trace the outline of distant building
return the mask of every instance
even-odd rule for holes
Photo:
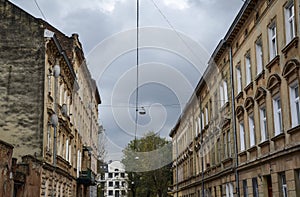
[[[105,196],[106,197],[127,197],[128,195],[128,176],[126,172],[125,174],[125,168],[123,164],[119,161],[112,161],[114,162],[110,162],[107,164],[103,163],[100,167],[101,174],[98,181],[100,183],[101,191],[101,197]]]
[[[32,197],[39,196],[65,196],[70,197],[96,195],[96,186],[95,177],[97,173],[98,141],[98,132],[99,128],[98,117],[98,106],[101,102],[96,82],[92,79],[86,64],[82,47],[77,34],[68,37],[46,22],[30,15],[7,0],[0,0],[0,13],[1,17],[0,24],[0,96],[0,139],[12,145],[14,149],[12,157],[16,158],[19,164],[32,166],[39,173],[29,170],[25,177],[18,182],[14,182],[14,193],[18,196]],[[15,180],[17,172],[10,177]]]
[[[193,96],[170,134],[173,144],[173,186],[172,195],[176,197],[211,197],[228,197],[239,196],[259,197],[264,196],[268,197],[277,196],[281,197],[300,196],[300,106],[299,101],[300,89],[300,51],[299,47],[300,23],[299,0],[246,0],[230,28],[213,53],[207,67],[206,71],[200,80]]]

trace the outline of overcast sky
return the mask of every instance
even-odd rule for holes
[[[139,109],[144,108],[147,115],[139,115],[137,131],[135,133],[136,65],[136,1],[130,0],[50,0],[36,0],[47,21],[68,36],[74,33],[78,33],[86,56],[89,68],[97,82],[102,101],[99,118],[104,127],[107,138],[107,147],[108,153],[107,160],[117,160],[122,158],[122,150],[130,140],[134,139],[135,136],[140,137],[150,129],[163,137],[168,137],[169,132],[175,125],[180,114],[205,68],[209,57],[219,42],[224,36],[243,3],[243,0],[140,0],[140,45],[141,49],[139,54]],[[15,4],[36,17],[43,18],[34,0],[10,0]]]

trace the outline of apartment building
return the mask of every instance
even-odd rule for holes
[[[200,81],[191,100],[197,100],[197,104],[191,101],[185,109],[178,122],[170,134],[173,141],[173,169],[174,175],[173,196],[283,196],[300,196],[300,149],[299,76],[300,55],[298,46],[299,38],[299,0],[293,0],[265,0],[259,1],[249,0],[245,2],[225,36],[220,42],[212,55],[206,71]],[[193,125],[200,125],[200,130],[197,131],[196,127],[190,126],[186,129],[182,128],[187,119],[192,120],[190,110],[201,112],[195,115],[200,119],[189,123]],[[192,133],[199,132],[199,136],[194,135],[180,147],[181,136],[188,136]],[[202,164],[198,171],[194,172],[189,164],[191,160]],[[212,137],[208,137],[210,130],[214,130]],[[199,149],[203,153],[195,157]],[[215,118],[214,113],[218,114],[221,118]],[[186,170],[191,173],[186,175]]]
[[[98,182],[100,182],[101,188],[100,196],[105,196],[110,197],[108,196],[115,197],[127,197],[128,195],[128,176],[126,172],[125,173],[125,168],[123,164],[119,161],[110,161],[108,164],[104,163],[100,165],[100,169],[102,172],[100,177],[99,178]]]
[[[1,21],[0,64],[0,100],[1,104],[0,115],[0,122],[1,128],[0,139],[14,146],[12,157],[16,158],[20,167],[11,177],[14,182],[14,196],[96,196],[95,176],[97,172],[97,158],[98,154],[97,143],[99,126],[98,119],[98,106],[101,102],[99,93],[95,82],[91,77],[86,64],[82,46],[76,33],[69,37],[46,22],[30,15],[7,0],[0,0]],[[18,177],[18,174],[22,174],[22,178]]]

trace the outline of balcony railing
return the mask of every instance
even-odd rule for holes
[[[95,176],[93,172],[89,169],[88,169],[84,171],[82,171],[79,173],[79,177],[77,178],[77,182],[80,184],[82,184],[86,186],[96,185]]]

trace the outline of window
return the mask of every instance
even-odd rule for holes
[[[247,54],[245,58],[246,68],[246,84],[248,84],[252,81],[251,74],[251,61],[250,54]]]
[[[258,190],[258,184],[256,176],[255,178],[252,178],[252,183],[253,193],[253,197],[259,197]]]
[[[285,8],[285,25],[286,41],[287,45],[295,36],[295,18],[294,9],[294,5],[293,1],[289,1],[289,2]]]
[[[255,132],[254,119],[253,115],[251,116],[249,116],[249,126],[250,142],[250,147],[254,146],[255,144]]]
[[[300,170],[298,170],[294,173],[296,173],[296,196],[300,196]]]
[[[111,181],[109,181],[109,187],[112,187],[113,186],[113,182]]]
[[[226,197],[233,197],[234,196],[233,191],[233,184],[231,183],[227,183],[226,186]]]
[[[244,128],[244,124],[242,123],[240,123],[240,150],[243,151],[245,150],[245,137]]]
[[[113,174],[111,173],[109,173],[108,176],[108,178],[112,178]]]
[[[125,177],[125,173],[121,173],[121,178],[124,178]]]
[[[209,120],[208,119],[208,106],[206,106],[205,109],[205,125],[207,125]]]
[[[281,188],[280,193],[281,195],[280,196],[284,197],[288,197],[287,189],[286,178],[285,173],[280,173],[282,174],[279,174],[280,181],[279,179],[280,186],[280,190]]]
[[[46,150],[49,151],[50,151],[51,143],[51,126],[49,123],[47,126],[47,145]]]
[[[205,125],[204,119],[205,121],[204,112],[202,110],[201,115],[201,121],[202,125],[201,123],[201,129],[203,129]]]
[[[291,111],[292,127],[298,126],[300,123],[300,112],[299,95],[299,89],[298,82],[297,80],[296,84],[291,86],[290,89],[290,103]]]
[[[241,69],[239,65],[238,67],[236,67],[237,81],[237,92],[241,92],[242,91],[241,87],[242,89],[242,80]]]
[[[273,24],[269,26],[269,48],[270,58],[270,62],[277,54],[277,45],[276,30],[276,25],[274,22]]]
[[[274,120],[273,120],[274,122],[275,136],[281,133],[282,131],[282,117],[281,106],[281,102],[280,97],[277,97],[273,99],[273,112]]]
[[[260,110],[260,122],[261,136],[261,140],[262,142],[266,140],[268,138],[267,129],[266,111],[266,108],[265,107],[261,107]]]
[[[221,162],[221,146],[220,139],[218,139],[217,142],[217,163]]]
[[[248,191],[247,180],[243,180],[243,195],[244,197],[248,197]]]
[[[221,83],[220,88],[220,93],[221,107],[226,103],[228,102],[228,98],[227,87],[227,83],[224,79]]]
[[[256,41],[256,56],[257,70],[257,74],[260,74],[263,70],[263,58],[262,43],[261,39],[260,39]]]
[[[66,161],[69,161],[69,139],[66,139],[66,146],[65,146],[66,148],[65,152],[66,150],[65,157]]]
[[[109,196],[113,196],[113,190],[109,190],[108,193]]]
[[[231,157],[231,140],[230,131],[228,131],[227,134],[227,156],[230,157]]]

